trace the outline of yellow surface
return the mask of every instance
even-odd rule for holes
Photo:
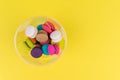
[[[120,80],[120,1],[118,0],[0,0],[0,80]],[[14,47],[14,43],[13,41],[15,32],[19,25],[27,19],[36,16],[50,16],[58,20],[64,27],[66,31],[68,38],[68,43],[67,48],[65,52],[61,58],[58,61],[51,65],[39,67],[37,66],[32,66],[25,63],[18,57],[15,51]]]

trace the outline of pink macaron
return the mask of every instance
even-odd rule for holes
[[[57,54],[58,55],[60,50],[58,45],[56,44],[50,44],[48,47],[48,53],[51,55]]]
[[[55,54],[59,54],[60,49],[58,45],[57,44],[53,44],[53,45],[55,49]]]
[[[54,55],[55,53],[55,49],[54,45],[49,45],[48,48],[48,52],[50,55]]]
[[[49,33],[50,33],[56,30],[53,24],[52,23],[47,21],[44,25],[43,23],[42,29]]]
[[[52,32],[51,27],[50,28],[47,24],[43,24],[42,28],[44,28],[42,29],[49,33],[51,33]]]
[[[47,21],[47,24],[51,27],[52,31],[56,30],[55,27],[51,22]]]

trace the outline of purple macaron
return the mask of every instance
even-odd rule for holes
[[[42,55],[42,50],[38,47],[34,47],[31,51],[31,53],[32,57],[37,58],[41,57]]]

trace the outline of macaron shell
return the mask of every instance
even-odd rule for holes
[[[47,21],[48,25],[50,25],[50,26],[53,31],[56,30],[55,27],[51,22]]]
[[[37,30],[40,31],[38,30],[42,30],[42,24],[41,24],[37,26]]]
[[[57,39],[62,36],[60,31],[56,30],[57,31],[53,31],[50,35],[50,38],[53,39]]]
[[[49,34],[45,31],[43,30],[41,30],[37,32],[39,33],[37,34]]]
[[[31,53],[32,57],[36,58],[40,58],[38,57],[42,56],[42,50],[40,48],[36,47],[34,47],[31,51]]]
[[[56,44],[54,44],[55,52],[57,54],[59,54],[60,49],[58,45]]]
[[[52,42],[56,42],[54,43],[59,42],[62,40],[62,37],[57,38],[59,39],[52,39]]]
[[[37,33],[37,31],[35,27],[33,26],[28,26],[26,29],[25,33],[26,35],[27,36],[31,38],[34,38]]]
[[[49,28],[50,29],[52,30],[51,26],[46,22],[45,25],[47,25]]]
[[[30,36],[34,34],[34,26],[28,26],[26,29],[25,34],[28,36]]]
[[[31,41],[32,42],[35,44],[37,42],[35,38],[29,38]]]
[[[28,38],[24,41],[24,43],[26,46],[26,47],[30,48],[30,49],[34,47],[34,45],[32,41]]]
[[[32,49],[25,43],[25,40],[22,44],[23,49],[30,51],[28,50]]]
[[[31,38],[35,38],[38,32],[39,31],[35,28],[34,27],[35,32],[31,37]]]
[[[37,34],[36,39],[38,42],[42,43],[43,41],[43,43],[47,41],[48,39],[48,35],[44,34]]]
[[[49,55],[48,52],[48,48],[49,44],[44,44],[42,47],[43,54],[48,55]]]
[[[48,53],[51,55],[55,54],[55,49],[53,45],[49,45],[48,48]]]
[[[47,32],[50,33],[53,31],[45,24],[44,23],[42,27],[43,29],[44,30]]]
[[[49,38],[46,42],[40,42],[41,45],[47,44],[51,43],[50,42]]]

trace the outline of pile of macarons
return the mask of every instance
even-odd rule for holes
[[[62,35],[60,31],[56,29],[56,26],[52,25],[54,24],[48,21],[47,20],[44,24],[40,24],[37,26],[32,26],[34,25],[27,26],[26,31],[25,29],[25,34],[27,37],[27,38],[24,42],[27,47],[30,48],[30,53],[33,58],[38,58],[42,56],[43,54],[46,55],[58,55],[60,53],[60,49],[58,44],[62,39]]]

